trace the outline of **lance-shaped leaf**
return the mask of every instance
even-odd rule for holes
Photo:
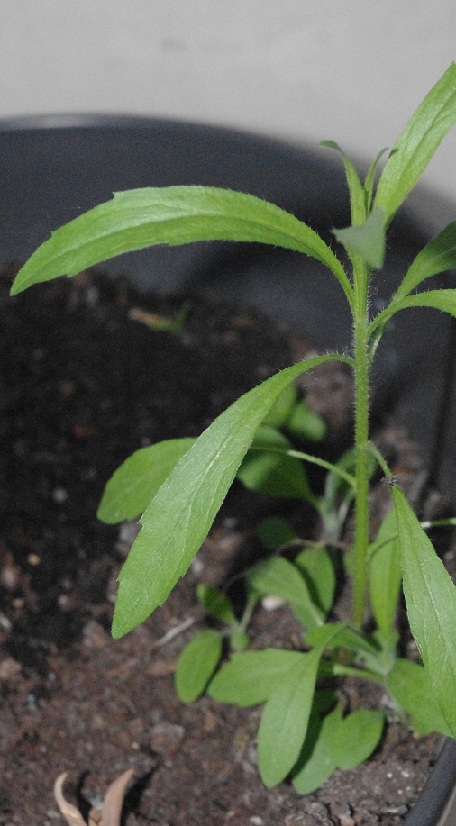
[[[302,654],[299,661],[288,670],[279,686],[273,691],[264,708],[261,719],[258,736],[258,757],[260,773],[264,784],[271,787],[282,781],[290,772],[296,763],[305,739],[315,690],[315,685],[321,653],[321,648]]]
[[[406,125],[396,142],[380,177],[374,204],[383,210],[388,224],[409,193],[418,181],[442,140],[456,122],[456,65],[452,63],[421,103]]]
[[[222,639],[220,633],[213,629],[204,629],[197,634],[183,650],[179,658],[175,675],[176,690],[180,700],[185,703],[193,702],[203,693],[219,662],[222,652]]]
[[[149,505],[141,518],[142,528],[134,543],[119,576],[119,589],[114,613],[113,630],[114,637],[122,636],[148,617],[151,612],[165,600],[179,578],[184,574],[207,534],[259,425],[284,388],[301,374],[322,363],[336,358],[351,364],[348,357],[325,355],[304,361],[283,370],[241,397],[212,423],[178,462]]]
[[[321,141],[322,147],[333,149],[341,154],[350,195],[351,213],[351,224],[355,226],[363,224],[367,217],[367,198],[365,190],[358,173],[351,160],[335,141]]]
[[[400,300],[391,302],[386,309],[377,315],[370,324],[370,334],[376,333],[382,329],[389,318],[399,311],[413,307],[427,307],[445,312],[456,317],[456,289],[440,289],[406,296]]]
[[[167,477],[177,462],[189,449],[196,440],[188,438],[163,441],[136,451],[122,463],[107,482],[97,513],[98,518],[108,524],[114,524],[122,521],[135,519],[142,513]]]
[[[298,251],[317,259],[328,267],[339,281],[349,301],[351,296],[351,287],[341,263],[318,234],[304,223],[277,206],[254,196],[215,187],[176,187],[142,188],[116,193],[113,199],[97,206],[52,233],[51,237],[40,246],[17,274],[10,293],[16,294],[33,284],[49,280],[62,275],[74,275],[82,270],[123,253],[159,244],[181,245],[189,242],[215,240],[259,242]]]
[[[450,224],[421,250],[412,263],[394,296],[394,301],[399,300],[407,295],[426,279],[440,273],[456,267],[456,220]]]
[[[369,591],[371,607],[379,630],[386,639],[393,632],[397,610],[397,605],[402,577],[395,512],[393,508],[383,520],[379,530],[376,542],[372,544],[369,560]]]
[[[431,542],[425,533],[402,491],[394,486],[392,492],[395,507],[403,577],[403,585],[410,627],[419,648],[423,662],[433,693],[452,736],[456,737],[456,703],[455,696],[456,674],[456,589],[442,562],[435,553]]]
[[[219,702],[234,704],[246,707],[266,702],[271,694],[282,684],[285,676],[291,667],[297,665],[304,655],[300,651],[281,649],[266,649],[257,651],[246,651],[233,654],[232,658],[219,670],[209,685],[207,691],[210,696]]]

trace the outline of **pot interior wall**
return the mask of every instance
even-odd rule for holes
[[[344,226],[349,222],[348,197],[340,161],[327,150],[316,152],[255,136],[206,126],[140,118],[71,118],[5,122],[0,127],[0,264],[24,259],[58,226],[121,189],[152,185],[193,184],[216,185],[245,191],[273,201],[309,223],[331,241],[331,228]],[[157,288],[163,291],[183,291],[233,297],[255,305],[306,334],[317,348],[347,348],[351,322],[339,285],[318,264],[299,255],[257,245],[211,243],[175,248],[160,248],[114,260],[104,268],[114,273],[127,272],[140,289]],[[445,316],[426,309],[400,314],[380,344],[375,372],[375,395],[377,410],[392,409],[421,443],[428,457],[432,457],[450,343],[450,323]],[[426,228],[402,211],[391,230],[386,268],[376,277],[372,297],[372,308],[380,308],[398,283],[401,274],[426,239]],[[456,497],[456,450],[453,446],[454,417],[450,416],[439,465],[439,480]]]

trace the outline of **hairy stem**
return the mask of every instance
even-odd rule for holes
[[[353,324],[353,342],[355,369],[355,421],[356,475],[357,491],[355,506],[355,532],[353,552],[353,575],[352,620],[357,627],[361,626],[366,611],[368,588],[369,507],[369,390],[370,368],[368,310],[368,288],[369,272],[365,264],[359,261],[354,263],[355,302]]]

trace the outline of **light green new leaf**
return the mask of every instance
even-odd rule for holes
[[[175,466],[143,514],[141,520],[142,528],[119,575],[119,589],[115,607],[112,634],[118,638],[146,619],[153,610],[164,601],[201,546],[223,501],[244,456],[261,422],[274,402],[287,385],[303,372],[336,357],[325,355],[301,362],[280,372],[242,396],[210,425]],[[337,355],[337,359],[350,362],[346,357]]]
[[[351,224],[355,226],[363,224],[366,220],[367,216],[367,203],[366,192],[355,167],[350,159],[335,141],[322,141],[321,146],[336,150],[341,154],[345,172],[346,179],[350,195],[351,211]]]
[[[397,659],[386,679],[386,685],[391,695],[410,717],[413,727],[417,733],[423,736],[433,732],[438,732],[451,737],[451,733],[443,717],[440,709],[435,699],[429,679],[423,666],[419,664],[406,659]]]
[[[456,289],[440,289],[408,295],[399,300],[393,300],[386,309],[377,315],[370,324],[370,335],[375,332],[382,329],[389,318],[398,312],[413,307],[427,307],[445,312],[456,317]]]
[[[349,253],[358,255],[372,268],[379,269],[383,266],[386,244],[385,216],[382,210],[374,206],[365,222],[361,225],[355,225],[339,230],[334,230],[334,234],[338,241],[343,244],[346,249]]]
[[[369,211],[370,209],[372,200],[375,181],[376,176],[379,163],[383,155],[387,152],[387,148],[383,148],[383,149],[379,151],[373,162],[371,164],[368,170],[364,184],[364,188],[366,193],[367,203],[367,207]]]
[[[435,553],[430,541],[401,490],[393,486],[392,491],[396,513],[403,577],[403,585],[410,627],[419,648],[425,669],[432,688],[433,695],[438,703],[451,735],[456,738],[456,701],[455,696],[456,674],[456,589],[442,563]]]
[[[285,676],[291,667],[297,665],[304,655],[298,651],[279,649],[264,649],[264,650],[235,653],[229,661],[217,673],[209,685],[207,691],[211,697],[219,702],[233,704],[246,707],[265,703],[276,688],[282,684]]]
[[[384,637],[388,638],[394,630],[397,607],[402,575],[395,511],[391,509],[381,523],[376,542],[372,546],[369,559],[369,593],[372,610],[379,630]]]
[[[237,473],[237,478],[248,488],[268,495],[295,498],[300,498],[312,504],[317,501],[310,487],[304,467],[302,462],[291,456],[287,455],[286,451],[291,448],[291,444],[283,434],[273,428],[262,425],[258,430],[252,444]]]
[[[254,568],[248,574],[246,578],[249,589],[263,596],[272,594],[281,598],[292,606],[298,618],[301,619],[301,608],[304,612],[305,622],[308,618],[311,625],[323,623],[323,612],[313,602],[306,584],[305,580],[295,565],[281,557],[272,557]]]
[[[421,103],[406,125],[396,142],[380,177],[374,204],[384,210],[388,225],[398,209],[417,182],[443,139],[456,122],[456,65],[452,63]]]
[[[345,716],[337,730],[333,745],[334,749],[334,758],[337,768],[344,770],[352,769],[366,760],[372,753],[378,745],[383,729],[385,720],[383,712],[365,709],[360,709]]]
[[[219,662],[222,652],[222,639],[220,634],[212,629],[205,629],[197,634],[183,650],[179,658],[175,674],[175,683],[178,696],[181,701],[187,703],[193,702],[203,693]]]
[[[148,447],[137,450],[119,466],[107,483],[97,513],[98,519],[109,524],[113,524],[126,520],[136,519],[146,508],[179,459],[190,449],[195,440],[189,438],[163,441]]]
[[[55,231],[35,252],[18,273],[10,294],[16,294],[30,286],[63,275],[74,275],[82,270],[123,253],[159,244],[179,245],[190,242],[216,240],[260,242],[298,251],[317,259],[328,267],[337,278],[350,302],[352,292],[350,283],[340,262],[317,233],[295,217],[275,205],[254,196],[214,187],[189,186],[176,187],[142,188],[116,193],[113,199],[97,206]]]
[[[315,646],[329,649],[346,648],[360,654],[366,653],[371,656],[376,656],[378,652],[376,648],[360,633],[353,630],[343,623],[339,622],[326,623],[322,626],[313,628],[306,634],[306,642]]]
[[[334,757],[334,742],[337,731],[342,721],[342,711],[339,705],[323,718],[313,714],[310,720],[306,739],[303,750],[296,767],[292,774],[292,782],[294,787],[299,794],[310,794],[320,787],[333,773],[337,767]]]
[[[263,782],[269,787],[278,784],[289,774],[296,762],[304,742],[315,690],[315,683],[321,654],[321,650],[316,649],[301,655],[301,660],[291,667],[284,676],[282,682],[272,693],[263,710],[258,735],[258,759],[260,772]]]
[[[306,743],[296,771],[293,775],[293,784],[299,794],[308,794],[314,791],[338,768],[346,770],[356,767],[369,757],[378,745],[384,725],[384,713],[371,710],[361,709],[343,717],[340,705],[321,720],[319,729],[315,731],[312,743]]]
[[[201,583],[197,587],[196,594],[198,600],[208,614],[217,619],[228,624],[236,623],[236,619],[231,601],[222,591],[212,586]]]
[[[312,441],[319,441],[323,440],[326,430],[326,425],[324,419],[319,415],[310,409],[304,401],[296,403],[285,425],[286,429],[300,439]]]
[[[456,267],[456,220],[450,224],[421,250],[413,261],[395,294],[393,301],[399,300],[407,295],[426,279],[440,273]]]
[[[321,622],[333,605],[335,582],[334,566],[330,555],[326,548],[322,547],[304,549],[295,559],[295,564],[305,579],[312,602],[312,609],[314,605],[321,614]],[[299,607],[293,606],[299,619],[309,628],[316,623],[314,609],[310,616],[306,606]]]

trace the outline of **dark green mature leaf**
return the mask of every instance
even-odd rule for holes
[[[433,732],[438,732],[451,737],[451,733],[443,717],[440,709],[435,699],[430,681],[423,666],[406,659],[397,659],[386,679],[386,685],[391,695],[410,717],[413,727],[417,733],[423,736]]]
[[[136,451],[122,463],[107,483],[96,516],[102,521],[109,524],[113,524],[126,520],[134,519],[142,513],[167,477],[177,462],[190,448],[195,440],[189,438],[164,441]]]
[[[411,190],[415,185],[443,139],[456,122],[456,66],[453,62],[427,95],[412,116],[394,145],[380,178],[374,203],[384,211],[388,224]]]
[[[141,517],[142,528],[119,575],[119,589],[115,608],[112,634],[117,638],[128,632],[149,616],[154,609],[165,600],[177,581],[185,572],[206,536],[231,484],[241,462],[261,422],[274,402],[286,386],[299,375],[317,365],[335,358],[350,362],[346,357],[326,355],[307,360],[285,369],[241,397],[212,423],[175,466]]]
[[[258,760],[261,777],[266,786],[273,786],[280,782],[289,774],[296,762],[304,742],[315,690],[315,683],[321,654],[320,650],[316,649],[301,655],[301,660],[291,667],[284,676],[282,682],[272,693],[263,710],[258,735]]]
[[[452,736],[456,737],[456,705],[455,696],[456,674],[456,589],[442,563],[435,553],[431,542],[425,533],[402,491],[394,486],[392,492],[396,513],[401,560],[403,571],[403,585],[410,627],[419,648],[428,679],[432,687],[432,691]]]
[[[304,655],[298,651],[279,649],[266,649],[258,651],[248,651],[233,654],[231,660],[220,669],[208,686],[207,693],[214,699],[220,702],[234,704],[245,707],[265,703],[276,688],[282,684],[285,676],[291,667],[297,665]]]
[[[361,225],[354,225],[341,230],[334,230],[334,234],[339,242],[342,243],[349,253],[354,253],[358,255],[367,263],[369,267],[379,269],[383,266],[386,244],[385,215],[381,209],[374,207],[365,222]]]
[[[179,658],[175,674],[175,683],[178,696],[181,701],[186,703],[193,702],[203,693],[219,662],[222,652],[222,636],[214,629],[205,629],[197,634],[183,650]]]
[[[369,560],[369,593],[372,610],[379,630],[384,637],[389,637],[394,630],[397,607],[402,575],[395,512],[393,508],[385,517],[380,527],[376,541],[372,547]]]
[[[409,268],[394,297],[394,302],[407,295],[426,279],[440,273],[456,267],[456,220],[450,224],[420,251]]]
[[[113,199],[95,207],[54,232],[35,252],[18,273],[10,294],[16,294],[30,286],[63,275],[74,275],[82,270],[123,253],[159,244],[178,245],[196,241],[223,240],[260,242],[298,251],[317,259],[328,267],[338,279],[349,301],[351,300],[351,285],[340,262],[316,232],[293,216],[276,206],[257,197],[220,188],[194,186],[178,187],[142,188],[116,193]]]
[[[274,551],[296,539],[296,533],[287,520],[280,517],[269,517],[261,522],[257,531],[259,538],[262,544],[267,550]]]

